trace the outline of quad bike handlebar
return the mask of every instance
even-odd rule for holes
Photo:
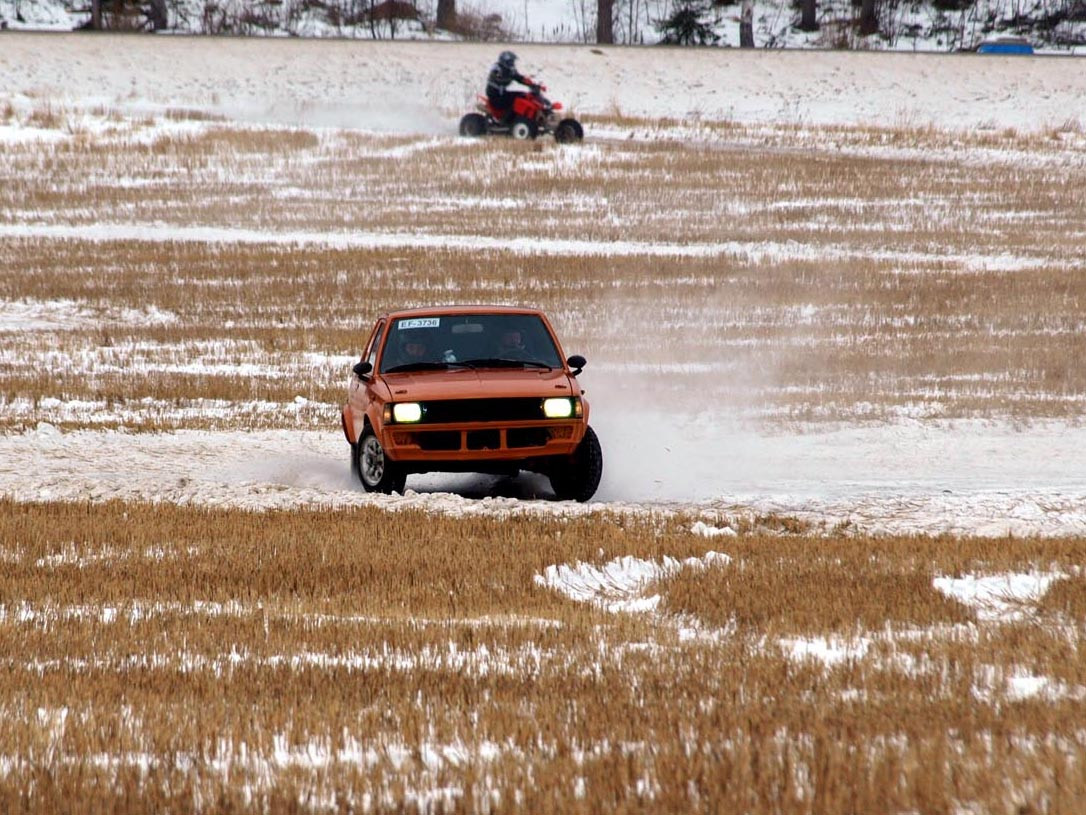
[[[551,102],[551,100],[543,95],[548,87],[540,83],[535,83],[526,78],[531,95],[539,102],[543,105],[545,111],[548,110],[558,111],[563,109],[562,103],[558,102]]]

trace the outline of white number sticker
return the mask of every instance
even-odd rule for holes
[[[397,326],[398,330],[426,328],[436,328],[440,326],[440,318],[436,317],[424,318],[403,319],[398,321]]]

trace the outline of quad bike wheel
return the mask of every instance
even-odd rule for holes
[[[358,474],[364,488],[368,492],[378,492],[382,493],[403,492],[406,481],[406,474],[386,456],[383,447],[371,428],[367,427],[358,443],[352,447],[352,470]]]
[[[520,141],[532,140],[536,138],[538,132],[538,128],[535,122],[525,117],[519,116],[513,120],[510,131],[511,138]]]
[[[554,134],[555,140],[559,143],[563,144],[576,143],[583,140],[584,133],[583,128],[577,120],[572,118],[566,118],[561,121],[555,129]]]
[[[472,137],[479,137],[485,135],[487,129],[485,117],[478,113],[468,113],[461,118],[459,125],[459,132],[461,136]]]
[[[597,437],[592,428],[588,427],[582,440],[573,454],[548,475],[553,489],[559,500],[588,501],[595,493],[601,480],[603,469],[602,451]]]

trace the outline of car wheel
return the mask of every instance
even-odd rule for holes
[[[486,121],[485,117],[480,114],[474,113],[470,113],[463,116],[459,125],[459,132],[461,136],[470,137],[479,137],[485,134],[487,129]]]
[[[518,117],[513,120],[510,132],[512,138],[522,141],[536,138],[538,130],[535,122],[525,117]]]
[[[403,492],[406,480],[406,476],[397,465],[388,458],[379,440],[371,428],[367,427],[358,443],[353,448],[354,460],[353,467],[367,492],[378,492],[382,493]]]
[[[573,500],[584,502],[590,499],[595,493],[601,480],[603,469],[602,451],[597,437],[592,428],[588,427],[582,440],[573,454],[554,470],[549,475],[552,488],[559,500]]]

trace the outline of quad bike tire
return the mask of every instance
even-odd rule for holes
[[[486,134],[487,130],[486,118],[482,115],[478,113],[468,113],[461,118],[459,125],[459,135],[467,137],[480,137]]]
[[[387,457],[379,440],[368,425],[356,445],[352,445],[352,471],[356,473],[366,491],[388,494],[394,492],[403,493],[406,481],[406,474],[393,462]]]
[[[563,144],[577,143],[582,141],[584,136],[583,126],[575,119],[571,118],[567,118],[560,121],[554,131],[554,137],[557,142]]]
[[[587,427],[583,438],[574,453],[549,474],[551,485],[556,497],[561,500],[587,501],[595,494],[601,480],[603,469],[602,451],[597,436],[591,427]]]
[[[538,134],[538,128],[537,123],[523,116],[519,116],[513,119],[510,128],[510,136],[514,139],[520,141],[534,140]]]

